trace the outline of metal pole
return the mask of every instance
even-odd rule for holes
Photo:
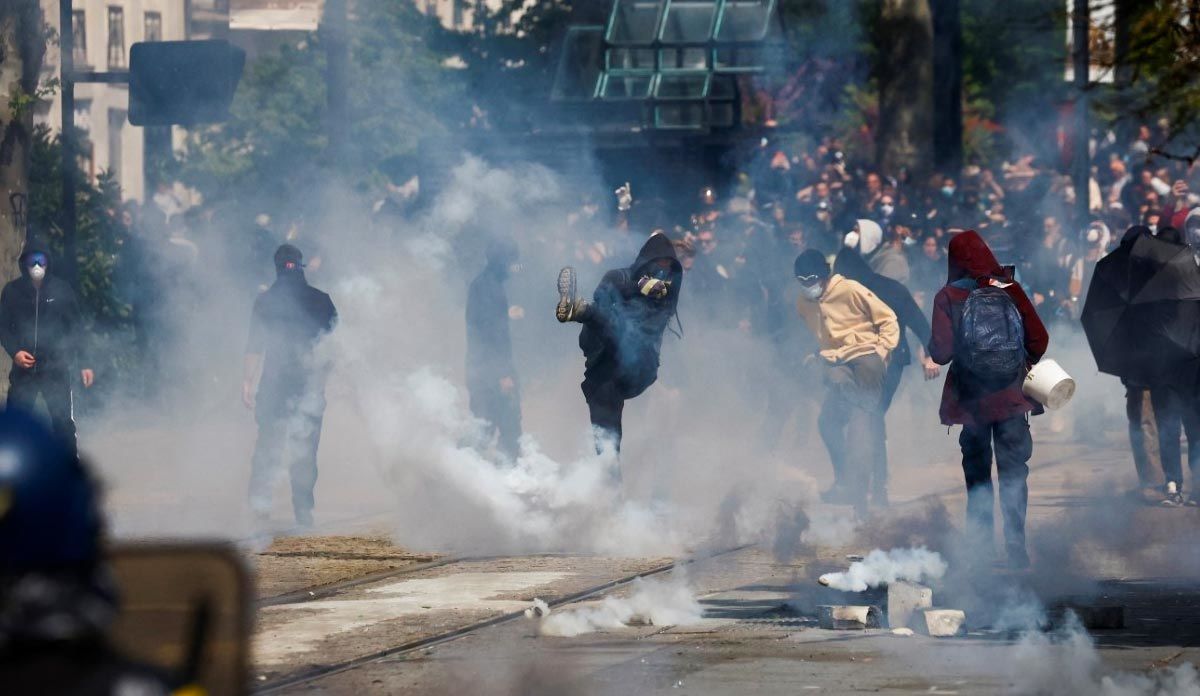
[[[74,138],[74,81],[72,0],[60,0],[60,79],[61,101],[61,127],[60,142],[62,154],[61,168],[62,198],[62,216],[60,222],[63,235],[64,257],[61,261],[62,275],[73,287],[78,288],[76,252],[76,228],[77,222],[76,199],[76,171],[77,167]]]
[[[1090,178],[1089,129],[1087,94],[1089,83],[1089,0],[1074,0],[1073,7],[1074,86],[1076,91],[1072,175],[1076,197],[1076,226],[1078,232],[1087,224],[1089,216]]]

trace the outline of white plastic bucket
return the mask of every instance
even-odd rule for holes
[[[1043,359],[1029,371],[1023,385],[1023,393],[1042,404],[1047,408],[1053,410],[1059,409],[1068,403],[1074,395],[1076,388],[1076,383],[1054,359]]]

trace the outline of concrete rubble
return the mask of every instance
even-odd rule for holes
[[[932,637],[953,637],[965,634],[965,625],[966,619],[964,611],[952,609],[928,609],[921,612],[917,624],[917,631]]]
[[[933,593],[932,589],[919,584],[905,581],[899,581],[888,585],[886,601],[888,626],[894,628],[900,628],[909,627],[914,614],[920,610],[933,608]]]
[[[862,630],[870,628],[881,628],[883,620],[883,613],[879,607],[868,605],[823,605],[818,608],[818,619],[820,628],[828,630]]]

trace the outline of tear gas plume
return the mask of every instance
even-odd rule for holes
[[[818,579],[822,584],[838,590],[857,592],[902,580],[924,582],[940,580],[946,573],[947,565],[939,554],[922,547],[913,549],[873,550],[861,561],[854,561],[847,571],[824,574]]]
[[[542,635],[568,637],[609,629],[617,629],[630,625],[635,619],[657,626],[678,626],[694,624],[702,618],[703,608],[693,595],[684,573],[677,571],[667,580],[635,579],[632,594],[627,598],[607,597],[597,606],[585,606],[563,611],[553,612],[541,620],[539,631]]]
[[[1016,645],[1011,672],[1013,680],[1012,692],[1023,694],[1096,694],[1102,696],[1195,696],[1200,694],[1200,676],[1192,663],[1156,670],[1148,674],[1125,672],[1105,672],[1093,641],[1072,613],[1063,627],[1052,633],[1033,631],[1024,634]]]

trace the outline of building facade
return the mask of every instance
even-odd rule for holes
[[[78,72],[128,71],[130,46],[136,42],[218,37],[228,22],[228,0],[73,0],[72,12],[74,37],[73,61]],[[103,172],[110,172],[120,185],[123,199],[143,200],[152,194],[156,162],[170,155],[174,142],[171,128],[142,128],[128,123],[128,86],[124,84],[79,83],[75,85],[75,124],[80,132],[79,150],[82,169],[94,180]],[[40,106],[36,119],[57,131],[61,128],[61,95],[56,94]],[[56,78],[60,73],[58,45],[52,45],[47,52],[43,67],[44,78]],[[55,31],[59,31],[59,4],[57,0],[41,0],[45,20]]]

